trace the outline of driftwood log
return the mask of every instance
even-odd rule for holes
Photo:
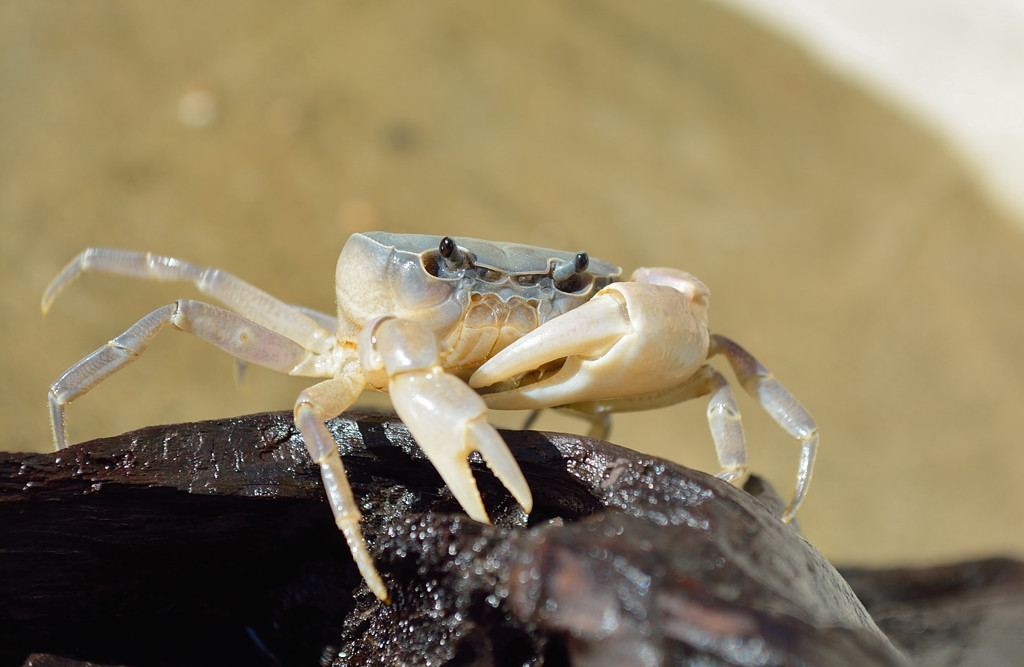
[[[905,657],[876,625],[843,577],[792,527],[776,520],[782,502],[754,477],[746,493],[702,473],[586,437],[527,431],[503,432],[533,491],[536,507],[528,518],[478,460],[473,467],[494,526],[467,519],[400,422],[389,416],[345,416],[330,423],[364,514],[364,529],[394,603],[382,606],[363,585],[323,497],[318,475],[287,412],[154,428],[74,446],[56,454],[0,454],[0,661],[5,665],[74,665],[83,661],[111,665],[658,665],[907,664]],[[951,643],[941,632],[931,643],[913,642],[927,622],[902,575],[848,572],[883,616],[903,604],[903,616],[884,616],[903,647],[939,656]],[[1023,578],[1016,562],[997,561],[984,576],[966,577],[967,587],[1000,582],[1019,615]],[[920,578],[932,601],[940,592]]]

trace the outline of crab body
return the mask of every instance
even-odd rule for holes
[[[551,275],[554,267],[575,263],[577,254],[517,244],[501,244],[473,239],[459,239],[460,247],[447,258],[440,253],[438,237],[371,232],[352,236],[340,254],[336,274],[339,340],[355,341],[368,322],[384,315],[417,322],[429,329],[441,344],[441,357],[445,369],[463,374],[477,367],[518,338],[555,317],[586,303],[602,287],[620,278],[621,269],[601,260],[588,260],[586,269],[558,283]]]
[[[225,272],[154,254],[93,248],[79,254],[46,289],[41,306],[45,314],[59,292],[86,270],[157,280],[190,282],[228,308],[184,299],[157,309],[64,372],[49,389],[51,423],[57,448],[66,446],[65,406],[114,372],[135,360],[162,329],[169,325],[207,340],[240,360],[295,375],[327,378],[301,391],[294,408],[295,420],[313,460],[319,464],[329,503],[364,579],[378,597],[387,601],[387,591],[370,556],[359,526],[361,516],[326,421],[350,407],[364,390],[388,391],[396,410],[456,498],[472,519],[489,520],[466,458],[475,450],[528,513],[532,506],[530,490],[507,446],[487,420],[488,409],[570,408],[592,419],[591,435],[606,436],[609,413],[666,406],[699,396],[708,396],[707,416],[725,480],[738,480],[746,470],[746,444],[732,390],[722,375],[706,362],[711,355],[723,355],[745,388],[802,447],[795,493],[782,519],[791,519],[809,487],[818,438],[814,420],[759,362],[732,340],[708,332],[708,289],[694,276],[673,268],[640,268],[625,282],[618,267],[579,253],[471,239],[372,232],[352,235],[340,253],[336,274],[337,317],[287,304]]]

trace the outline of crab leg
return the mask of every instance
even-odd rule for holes
[[[51,386],[48,396],[54,440],[58,449],[65,447],[67,440],[64,407],[88,391],[110,375],[136,360],[165,326],[188,332],[213,344],[237,358],[282,372],[288,373],[308,365],[310,359],[319,356],[285,337],[233,312],[198,301],[180,300],[152,312],[120,335],[67,369]]]
[[[48,286],[40,303],[44,316],[58,295],[84,272],[96,272],[127,276],[165,282],[191,282],[203,293],[217,300],[246,317],[298,343],[310,351],[325,352],[333,343],[333,329],[325,329],[320,322],[329,322],[303,309],[288,305],[256,287],[220,269],[202,267],[174,258],[149,253],[105,248],[89,248],[77,255]]]
[[[364,328],[359,345],[363,367],[372,379],[375,375],[386,384],[396,411],[460,504],[473,519],[484,522],[489,520],[467,458],[471,452],[477,451],[494,474],[528,513],[532,508],[532,495],[519,467],[502,438],[488,422],[487,406],[480,397],[461,380],[443,370],[435,336],[428,328],[414,321],[385,317],[373,321]]]
[[[291,304],[290,307],[314,320],[319,326],[328,331],[338,331],[338,326],[337,317],[317,310],[298,305]],[[240,359],[236,359],[235,370],[235,380],[240,385],[243,383],[248,364],[244,361]]]
[[[313,461],[319,465],[325,491],[337,525],[343,534],[358,569],[370,589],[379,600],[389,603],[389,596],[371,557],[359,524],[361,515],[338,452],[337,444],[325,424],[326,420],[339,415],[353,403],[365,386],[365,380],[359,371],[343,372],[336,377],[319,383],[301,392],[295,404],[294,418]]]
[[[743,477],[747,470],[747,449],[740,413],[731,387],[723,375],[710,366],[704,365],[694,375],[679,386],[661,394],[609,402],[603,407],[617,412],[641,409],[650,409],[664,405],[670,405],[705,396],[710,396],[706,412],[709,426],[715,446],[717,458],[723,470],[715,476],[730,483]],[[572,406],[578,410],[584,406]]]
[[[812,417],[790,392],[783,387],[761,363],[737,343],[721,335],[712,335],[710,343],[709,355],[721,354],[729,363],[744,389],[760,403],[765,411],[786,431],[801,444],[801,455],[794,495],[782,516],[783,521],[790,521],[804,499],[810,484],[818,442],[818,428]]]
[[[570,409],[583,413],[603,414],[660,408],[710,394],[707,414],[719,461],[724,470],[716,476],[732,482],[746,473],[746,444],[739,413],[731,387],[722,375],[709,366],[702,366],[695,375],[676,387],[669,390],[603,401],[587,401],[568,405]],[[726,358],[741,384],[783,428],[801,443],[801,454],[794,496],[782,514],[782,521],[790,521],[804,500],[811,480],[818,441],[817,426],[805,409],[749,352],[728,338],[715,334],[710,337],[709,356],[720,355]]]

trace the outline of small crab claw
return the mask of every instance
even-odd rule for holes
[[[396,411],[468,515],[475,520],[490,523],[467,458],[471,452],[477,451],[494,474],[528,513],[532,508],[532,497],[528,484],[505,442],[487,420],[487,407],[481,398],[460,379],[442,369],[436,338],[424,325],[410,320],[386,317],[373,321],[364,328],[359,345],[362,365],[371,382],[380,385],[386,382]]]
[[[497,391],[483,395],[489,407],[500,409],[532,409],[650,394],[677,386],[703,364],[709,343],[706,321],[707,290],[699,281],[684,272],[659,268],[656,275],[634,274],[634,281],[612,284],[581,306],[547,322],[514,342],[482,365],[469,379],[469,386],[480,389],[501,383]],[[561,367],[551,375],[543,376],[536,370],[563,359]]]

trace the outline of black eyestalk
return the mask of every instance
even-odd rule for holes
[[[589,265],[589,255],[585,252],[578,252],[571,261],[558,262],[553,269],[552,273],[552,277],[556,283],[562,283],[575,275],[586,271]]]
[[[439,252],[444,258],[449,268],[454,269],[461,268],[464,264],[466,259],[465,254],[451,237],[446,236],[440,241],[439,248]]]

